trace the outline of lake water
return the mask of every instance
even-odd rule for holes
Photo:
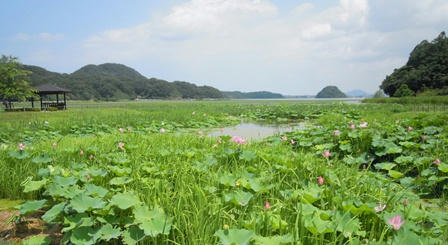
[[[308,124],[304,123],[284,124],[277,125],[267,124],[260,124],[254,123],[244,122],[234,126],[208,131],[207,135],[212,137],[223,136],[239,136],[247,140],[258,140],[270,136],[296,130],[304,130]]]

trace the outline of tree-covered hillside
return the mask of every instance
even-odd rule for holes
[[[73,92],[69,96],[70,99],[90,100],[108,100],[131,99],[140,98],[144,99],[171,98],[196,99],[209,98],[223,98],[222,94],[218,89],[207,86],[196,86],[195,84],[184,82],[169,82],[155,78],[148,79],[133,69],[121,64],[106,63],[99,65],[88,65],[70,74],[62,74],[48,71],[40,67],[34,66],[24,65],[23,68],[32,72],[29,79],[31,85],[37,85],[49,83],[69,89]]]
[[[408,61],[406,65],[398,69],[395,69],[393,73],[387,76],[380,87],[387,94],[391,96],[398,97],[434,90],[439,95],[448,94],[448,39],[443,31],[438,37],[431,42],[425,40],[418,44],[411,53]]]
[[[316,98],[346,98],[347,96],[335,86],[328,86],[324,88],[316,95]]]
[[[247,93],[238,91],[222,91],[222,95],[223,94],[225,98],[236,99],[260,99],[279,98],[284,98],[283,95],[282,95],[278,93],[274,93],[266,91],[248,92]]]

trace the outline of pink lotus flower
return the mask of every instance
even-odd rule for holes
[[[233,136],[230,140],[231,142],[235,142],[237,144],[243,144],[245,143],[245,139],[242,138],[238,136]]]
[[[56,148],[57,144],[56,142],[53,142],[52,146],[55,148]]]
[[[404,219],[402,222],[401,218],[402,216],[400,215],[396,215],[398,216],[394,216],[392,219],[388,219],[387,221],[392,227],[393,225],[394,230],[399,230],[401,227],[405,222]]]
[[[329,158],[331,155],[330,151],[326,150],[328,151],[326,151],[323,153],[322,154],[323,157],[325,158]]]
[[[87,175],[86,177],[88,181],[89,180],[91,179],[91,174],[90,173],[88,174]]]
[[[355,129],[355,125],[353,124],[352,124],[348,127],[351,129]]]
[[[123,133],[124,131],[124,129],[123,128],[119,128],[120,133]]]
[[[84,154],[83,150],[80,150],[80,155],[83,155]]]
[[[162,128],[158,131],[161,133],[165,133],[166,132],[165,129]]]
[[[268,202],[266,202],[264,206],[265,211],[266,210],[269,210],[270,208],[270,203]]]
[[[403,201],[403,205],[406,206],[408,205],[408,200],[406,199],[404,200]]]
[[[290,142],[292,143],[290,144],[295,144],[295,142],[292,138]]]
[[[125,144],[123,142],[119,142],[118,144],[118,148],[119,148],[124,151],[125,150],[124,147]]]
[[[340,133],[340,131],[338,130],[334,130],[333,134],[334,132],[334,136],[338,136]]]
[[[282,139],[284,142],[285,140],[286,142],[287,138],[286,136],[282,136],[281,140]]]
[[[436,159],[435,159],[433,163],[437,165],[439,165],[441,162],[439,158],[438,158]]]
[[[329,166],[332,167],[335,165],[332,163],[330,163]]]
[[[19,145],[19,150],[22,151],[24,150],[25,146],[25,144],[21,143]]]
[[[384,210],[386,207],[385,203],[384,205],[380,203],[378,203],[380,204],[373,209],[377,212],[380,212]]]
[[[412,131],[414,129],[410,126],[408,126],[407,130],[410,131]]]
[[[128,132],[131,132],[131,128],[129,126],[127,129]]]
[[[362,128],[366,128],[368,125],[368,123],[366,122],[364,122],[360,124],[359,127]]]
[[[324,184],[324,180],[321,175],[320,177],[319,175],[318,180],[319,185],[320,185]]]
[[[94,158],[93,154],[90,154],[89,157],[90,161],[91,160]]]

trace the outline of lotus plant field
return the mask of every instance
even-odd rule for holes
[[[162,102],[130,103],[125,107],[79,109],[57,112],[0,113],[0,199],[22,200],[7,222],[19,227],[30,216],[37,216],[43,221],[42,230],[55,228],[63,235],[56,241],[43,235],[29,236],[19,242],[26,244],[226,244],[448,244],[448,115],[441,113],[416,113],[401,105],[353,105],[337,103],[315,104],[288,102],[245,102],[241,101],[191,102]],[[253,140],[236,135],[209,137],[207,133],[242,121],[275,123],[279,124],[306,123],[307,128],[270,136],[261,140]],[[17,242],[1,236],[0,242]]]

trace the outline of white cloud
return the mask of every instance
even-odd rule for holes
[[[30,35],[29,35],[25,33],[18,33],[11,38],[14,41],[27,41],[31,38]]]
[[[37,35],[40,40],[45,41],[55,41],[60,40],[65,37],[64,36],[63,34],[54,33],[42,32]]]
[[[435,30],[416,27],[410,23],[403,23],[405,27],[391,32],[378,29],[381,17],[402,5],[408,7],[407,18],[415,21],[426,18],[428,22],[442,23],[448,19],[443,13],[448,5],[439,0],[408,1],[398,0],[397,3],[383,0],[340,0],[337,4],[321,9],[316,8],[310,3],[304,3],[286,12],[281,12],[274,4],[267,0],[192,0],[173,7],[170,12],[130,28],[107,30],[90,37],[82,43],[82,55],[87,63],[98,62],[118,62],[145,67],[145,64],[163,64],[165,73],[159,73],[151,67],[141,70],[145,75],[155,75],[168,80],[179,79],[207,84],[228,90],[268,90],[291,94],[313,94],[329,83],[337,83],[345,90],[361,88],[371,92],[377,89],[385,75],[405,61],[406,57],[418,40],[432,36]]]
[[[206,31],[219,31],[219,28],[223,27],[231,22],[242,21],[240,20],[246,18],[251,15],[264,16],[276,15],[277,11],[276,7],[272,4],[264,0],[193,0],[184,4],[174,7],[171,12],[162,20],[166,27],[186,31],[197,31],[201,32]]]

